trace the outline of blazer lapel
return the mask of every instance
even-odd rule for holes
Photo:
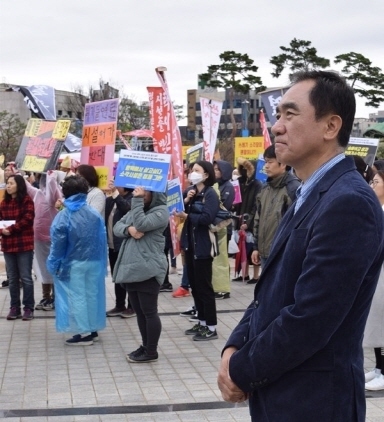
[[[282,247],[283,247],[292,231],[299,226],[306,217],[313,209],[317,204],[321,198],[323,193],[327,191],[336,180],[344,173],[356,169],[353,161],[350,157],[346,157],[328,171],[314,188],[308,197],[298,210],[295,215],[294,212],[296,200],[291,206],[283,218],[275,235],[272,245],[270,255],[264,268],[267,269]]]

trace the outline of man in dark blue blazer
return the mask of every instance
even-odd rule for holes
[[[283,97],[277,109],[278,120],[271,130],[275,134],[276,154],[279,161],[291,166],[302,181],[297,193],[297,199],[285,215],[276,233],[270,254],[254,293],[254,299],[228,340],[223,352],[218,381],[224,399],[231,402],[242,402],[248,398],[252,420],[259,422],[365,422],[365,403],[362,340],[365,325],[384,255],[383,237],[384,231],[383,212],[372,190],[356,170],[352,159],[344,155],[354,119],[355,101],[353,90],[335,72],[309,71],[293,75],[293,84]]]

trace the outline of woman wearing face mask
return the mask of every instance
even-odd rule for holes
[[[191,287],[199,322],[190,329],[185,331],[185,335],[193,335],[193,341],[205,341],[218,338],[216,328],[217,323],[215,297],[212,282],[212,261],[217,252],[217,243],[216,236],[209,231],[209,225],[213,223],[220,207],[218,194],[212,187],[215,182],[215,175],[213,165],[205,161],[198,161],[194,165],[189,178],[192,185],[185,193],[185,212],[176,214],[186,219],[181,236],[181,246],[184,251],[189,282]]]

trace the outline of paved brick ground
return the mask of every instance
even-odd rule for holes
[[[106,329],[100,333],[100,342],[84,348],[68,347],[63,344],[67,336],[55,332],[53,312],[35,311],[36,318],[31,322],[16,321],[10,322],[5,319],[9,305],[9,289],[0,289],[0,417],[8,422],[73,421],[127,421],[131,422],[162,421],[172,422],[217,421],[249,421],[248,407],[225,404],[215,383],[221,350],[227,337],[239,319],[252,297],[253,287],[239,283],[232,283],[231,299],[217,301],[219,340],[199,343],[184,335],[183,331],[192,325],[187,319],[177,315],[192,304],[191,298],[173,299],[170,293],[161,293],[159,303],[163,329],[159,346],[160,361],[152,364],[137,365],[127,363],[125,354],[135,349],[140,343],[136,319],[108,318]],[[384,394],[376,393],[367,398],[367,421],[374,422],[384,421]],[[109,277],[106,281],[108,307],[114,307],[113,285]],[[367,349],[365,367],[370,368],[373,363],[373,352]],[[171,281],[175,287],[180,283],[180,275],[171,275]],[[36,286],[36,301],[40,300],[40,286]],[[0,279],[4,280],[4,274],[0,268]]]

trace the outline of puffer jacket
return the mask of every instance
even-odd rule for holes
[[[217,235],[209,231],[209,225],[213,223],[220,207],[220,203],[218,195],[212,187],[206,186],[202,191],[198,193],[187,203],[185,212],[189,215],[184,224],[181,236],[181,248],[186,251],[191,250],[193,251],[195,259],[205,259],[212,258],[218,254]],[[196,189],[196,186],[193,186],[184,191],[184,198],[190,189]]]
[[[152,194],[152,200],[147,210],[144,209],[144,202],[143,198],[133,197],[131,203],[131,210],[119,221],[114,226],[113,231],[116,236],[125,238],[120,248],[113,275],[113,281],[116,283],[128,283],[144,281],[154,277],[160,285],[163,283],[166,273],[168,265],[164,251],[165,239],[163,233],[168,224],[169,214],[166,199],[166,194],[154,192]],[[145,233],[143,237],[137,240],[129,235],[126,229],[130,226],[134,226],[138,231]]]

